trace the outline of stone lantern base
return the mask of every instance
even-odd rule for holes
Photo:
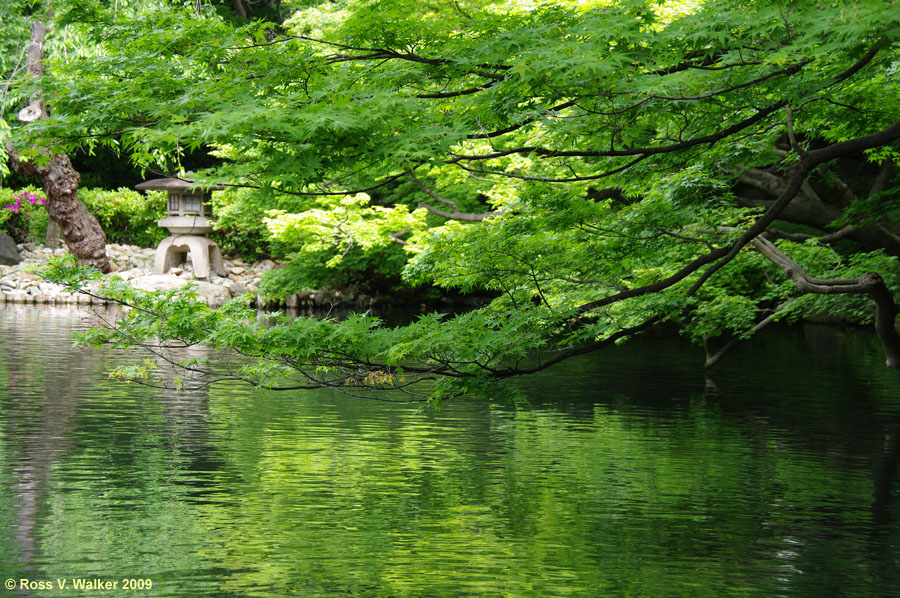
[[[227,275],[220,251],[216,244],[206,237],[196,235],[174,234],[166,238],[159,244],[154,257],[153,274],[165,274],[169,269],[178,265],[185,259],[184,254],[190,253],[195,277],[201,279],[208,278],[211,267],[218,275],[223,277]]]

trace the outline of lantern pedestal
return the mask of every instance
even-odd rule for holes
[[[174,234],[164,239],[157,248],[154,258],[153,274],[165,274],[169,269],[178,265],[185,259],[185,254],[189,253],[193,264],[194,276],[199,279],[209,278],[210,268],[222,277],[227,276],[220,250],[214,242],[205,237],[196,235]]]

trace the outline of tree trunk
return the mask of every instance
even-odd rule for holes
[[[242,0],[233,0],[233,6],[240,18],[247,19],[248,17],[248,13],[246,9],[243,4]]]
[[[39,166],[32,162],[22,161],[14,148],[8,148],[12,164],[16,172],[28,176],[40,177],[43,182],[43,188],[48,200],[46,206],[50,219],[59,224],[62,236],[69,251],[83,264],[97,267],[100,271],[106,273],[112,269],[106,254],[106,239],[105,234],[97,221],[78,198],[79,173],[73,168],[67,154],[55,154],[46,165]]]
[[[809,183],[803,185],[801,191],[781,213],[779,219],[820,229],[824,231],[833,231],[832,222],[844,215],[844,208],[858,199],[838,177],[834,176],[832,182],[833,189],[828,190],[834,197],[834,201],[826,202]],[[854,240],[859,243],[868,250],[883,249],[891,255],[900,256],[900,236],[879,225],[853,226],[842,235]],[[741,172],[739,181],[776,197],[787,186],[787,182],[779,175],[759,169],[752,168]],[[739,196],[737,200],[741,206],[768,208],[775,200]],[[873,190],[880,191],[879,185],[888,183],[876,180]]]
[[[98,222],[78,197],[79,175],[66,154],[54,154],[45,165],[22,160],[16,147],[6,144],[12,166],[18,174],[41,177],[47,200],[46,208],[50,219],[58,224],[68,249],[82,264],[95,266],[102,272],[107,273],[112,269],[106,254],[106,237]],[[47,30],[43,22],[33,22],[27,60],[27,69],[31,76],[39,78],[42,74],[43,45]],[[47,116],[42,97],[36,93],[29,106],[19,112],[19,120],[27,123]]]
[[[45,239],[45,246],[54,250],[59,247],[61,239],[61,230],[59,225],[55,220],[49,219]]]

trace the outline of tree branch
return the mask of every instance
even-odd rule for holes
[[[896,167],[894,163],[890,158],[886,158],[881,163],[879,171],[868,193],[870,197],[886,190],[890,183],[896,173]]]
[[[866,294],[874,301],[876,308],[876,332],[885,352],[887,366],[900,372],[900,337],[894,324],[900,310],[892,294],[879,274],[871,272],[853,279],[820,279],[809,276],[803,268],[762,236],[754,238],[752,242],[756,250],[780,267],[801,293],[824,294]]]
[[[597,180],[609,177],[628,169],[649,157],[642,155],[627,163],[617,168],[594,175],[575,176],[566,178],[556,178],[529,176],[509,172],[480,169],[467,167],[453,159],[447,163],[453,163],[460,168],[470,173],[494,175],[521,180],[550,183],[558,183],[562,184],[576,182]]]
[[[389,236],[393,242],[401,245],[405,245],[408,243],[400,238],[404,236],[410,232],[410,229],[408,227],[402,230],[392,233]]]
[[[738,344],[759,332],[775,321],[779,314],[783,313],[784,310],[793,303],[797,299],[791,299],[777,306],[774,311],[748,331],[741,337],[734,337],[714,354],[710,355],[707,351],[707,357],[704,366],[707,369],[714,367],[728,352]]]
[[[784,69],[777,70],[749,81],[726,88],[692,96],[669,96],[650,94],[648,98],[672,101],[693,101],[707,99],[755,85],[778,75],[791,75],[800,71],[804,65],[808,64],[812,60],[805,60],[798,64]]]
[[[739,253],[742,248],[765,231],[798,193],[808,174],[817,166],[833,159],[847,155],[855,155],[867,149],[888,144],[900,137],[900,120],[873,134],[833,144],[810,152],[790,169],[784,188],[768,209],[732,244],[731,248],[720,248],[698,257],[673,274],[655,283],[632,289],[583,304],[576,309],[577,313],[583,314],[603,306],[634,297],[659,292],[676,284],[704,266],[711,264],[686,292],[685,296],[693,296],[713,274],[726,265]]]
[[[424,202],[419,202],[419,207],[424,207],[434,214],[445,218],[462,221],[481,221],[491,216],[497,215],[501,213],[500,211],[492,211],[478,214],[461,212],[456,203],[439,196],[426,186],[416,177],[411,169],[407,169],[406,173],[417,186],[434,199],[454,209],[452,213],[440,210]]]
[[[479,139],[486,139],[498,137],[521,128],[538,120],[544,116],[551,113],[560,111],[575,105],[577,103],[573,100],[561,103],[549,108],[540,115],[517,124],[490,132],[475,133],[466,135],[466,139],[472,140]]]
[[[794,128],[793,110],[790,105],[785,106],[787,117],[786,122],[787,133],[791,147],[798,156],[804,156],[807,152],[800,147],[797,141]]]
[[[787,104],[786,100],[782,100],[758,111],[754,115],[716,132],[677,143],[663,146],[654,146],[616,150],[576,150],[560,151],[534,146],[526,146],[508,149],[486,154],[467,155],[463,154],[450,154],[457,160],[473,161],[478,160],[488,160],[512,154],[531,153],[544,157],[613,157],[646,156],[676,152],[700,145],[713,144],[762,120]]]
[[[490,81],[490,82],[471,88],[463,90],[450,92],[439,92],[428,94],[420,94],[413,97],[419,99],[442,99],[474,94],[488,89],[495,85],[497,81]]]
[[[767,228],[766,233],[767,237],[789,240],[798,243],[803,243],[808,240],[814,239],[820,244],[825,245],[841,239],[857,231],[852,225],[847,225],[835,232],[819,236],[812,235],[804,233],[789,233],[773,228]]]

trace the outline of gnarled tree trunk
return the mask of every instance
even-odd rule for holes
[[[55,154],[46,165],[39,166],[32,162],[28,162],[20,160],[17,150],[13,149],[9,153],[13,167],[17,172],[26,176],[40,177],[43,182],[43,188],[48,200],[46,206],[49,218],[59,224],[62,235],[68,249],[82,264],[95,266],[104,273],[109,272],[111,268],[106,252],[106,239],[105,234],[96,219],[78,198],[79,173],[74,169],[67,155],[63,154]]]
[[[44,166],[21,159],[19,151],[10,144],[6,144],[13,169],[21,175],[41,177],[47,200],[48,217],[59,225],[68,250],[83,264],[94,266],[105,273],[112,269],[106,254],[106,237],[98,222],[78,197],[78,188],[80,177],[66,154],[54,154]],[[32,26],[27,68],[31,76],[40,77],[42,73],[43,43],[47,32],[44,23],[37,21]],[[39,94],[32,98],[31,104],[19,113],[19,121],[30,122],[47,116],[43,100]]]

